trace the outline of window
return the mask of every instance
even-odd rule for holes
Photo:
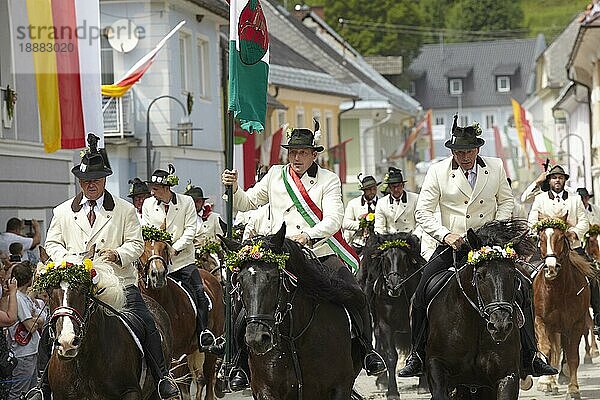
[[[449,90],[451,95],[459,95],[463,93],[463,84],[462,79],[450,79],[449,82]]]
[[[327,139],[327,148],[331,148],[333,145],[333,139],[335,136],[336,132],[333,131],[333,115],[330,111],[326,111],[325,114],[325,132]]]
[[[436,117],[435,120],[435,125],[444,125],[444,117]]]
[[[286,111],[284,110],[277,110],[277,120],[278,128],[281,128],[286,122]]]
[[[415,81],[411,81],[409,85],[409,95],[414,96],[416,95],[416,86]]]
[[[114,72],[113,53],[113,49],[109,43],[108,39],[106,34],[102,34],[100,40],[101,38],[101,84],[114,84]]]
[[[198,65],[199,95],[200,97],[207,98],[209,97],[209,92],[210,88],[209,85],[210,81],[209,64],[209,42],[201,38],[198,38],[197,43]]]
[[[190,81],[188,68],[190,56],[190,35],[182,32],[179,37],[180,63],[180,68],[181,90],[184,92],[189,92],[190,86]]]
[[[460,117],[460,126],[464,127],[468,125],[469,125],[469,120],[468,116],[464,115],[463,115],[461,116]]]
[[[492,129],[494,125],[494,115],[486,115],[486,129]]]
[[[510,77],[506,76],[499,76],[496,78],[497,90],[499,92],[509,92],[510,90]]]
[[[321,113],[319,109],[313,109],[312,114],[312,121],[311,119],[309,128],[311,128],[314,126],[314,122],[315,120],[319,122],[320,125],[322,124],[321,117]],[[321,131],[323,130],[323,126],[320,126],[320,127]]]
[[[298,108],[296,111],[296,127],[294,128],[301,128],[305,127],[305,118],[304,111],[302,108]]]

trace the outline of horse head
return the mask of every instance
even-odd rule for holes
[[[585,251],[593,260],[600,261],[600,250],[598,238],[598,231],[599,225],[592,225],[588,233],[587,238],[585,242]]]
[[[255,238],[243,244],[223,238],[224,245],[234,256],[233,273],[238,285],[242,303],[246,311],[246,323],[245,340],[250,350],[257,355],[264,355],[273,349],[277,341],[278,327],[286,311],[282,308],[284,303],[286,287],[283,265],[274,259],[278,256],[283,257],[282,252],[285,235],[285,223],[275,235],[262,238]],[[231,258],[228,257],[228,267],[232,267]]]
[[[512,247],[491,246],[483,242],[473,230],[469,229],[467,235],[468,243],[473,250],[470,254],[468,266],[472,264],[472,269],[466,269],[472,273],[471,280],[471,285],[474,290],[475,300],[469,300],[473,306],[486,321],[486,329],[494,341],[498,343],[503,342],[508,338],[514,327],[514,313],[516,296],[520,283],[518,278],[516,264],[511,252]],[[501,252],[497,257],[485,257],[491,251]],[[504,250],[505,256],[500,255]]]
[[[561,259],[570,251],[569,242],[570,237],[573,233],[566,230],[567,213],[563,217],[551,219],[541,214],[539,218],[541,222],[538,229],[540,248],[540,254],[544,262],[544,277],[549,280],[557,279],[561,269]]]
[[[59,357],[63,359],[72,359],[76,357],[84,339],[89,318],[93,311],[94,299],[98,299],[118,310],[122,309],[125,304],[125,298],[123,286],[112,271],[113,267],[101,257],[94,260],[95,246],[85,254],[73,255],[67,255],[65,260],[56,263],[52,261],[38,265],[34,282],[34,288],[39,291],[46,291],[48,295],[51,315],[49,325],[51,335],[54,339],[54,347]]]
[[[170,265],[171,255],[173,252],[172,247],[165,241],[157,240],[151,239],[153,240],[145,240],[144,245],[144,250],[139,259],[140,263],[140,270],[141,276],[146,286],[155,289],[163,288],[167,283],[168,266]]]
[[[377,246],[373,252],[368,251],[367,257],[371,257],[373,265],[378,264],[378,271],[374,273],[380,275],[374,279],[381,279],[385,290],[389,297],[399,297],[402,293],[406,291],[406,286],[414,274],[419,265],[419,260],[420,242],[417,237],[409,233],[395,233],[384,235],[377,235],[373,241],[367,242],[370,247]]]

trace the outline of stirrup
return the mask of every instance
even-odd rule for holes
[[[208,329],[205,329],[200,333],[199,338],[199,344],[201,348],[205,349],[212,345],[214,345],[216,341],[216,338],[214,334]],[[209,335],[211,339],[211,343],[206,345],[205,346],[202,342],[202,337],[206,335]]]
[[[162,400],[167,400],[177,398],[177,399],[181,399],[181,392],[177,384],[173,378],[169,375],[167,375],[159,380],[158,382],[157,389],[157,393],[158,397]],[[178,393],[173,396],[172,396],[167,399],[162,398],[162,396],[160,396],[160,387],[163,382],[169,382],[176,388],[177,392]]]
[[[230,371],[228,376],[229,390],[232,392],[238,392],[243,390],[249,387],[250,383],[250,379],[249,379],[248,375],[244,369],[240,367],[233,367]],[[235,389],[231,386],[231,383],[234,377],[234,375],[238,373],[238,372],[242,372],[240,373],[243,374],[246,383],[244,387],[239,388]]]
[[[43,391],[41,388],[36,386],[28,391],[26,394],[21,394],[20,399],[24,400],[28,400],[32,399],[37,398],[36,395],[39,395],[41,400],[51,400],[45,398]]]

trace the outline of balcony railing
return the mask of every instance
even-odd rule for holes
[[[133,115],[133,104],[131,91],[128,91],[122,98],[116,98],[105,96],[102,97],[102,103],[104,127],[104,133],[105,137],[118,137],[122,138],[132,136],[133,134],[133,123],[132,119]]]

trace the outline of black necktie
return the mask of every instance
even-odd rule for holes
[[[94,223],[96,219],[96,215],[94,209],[96,205],[96,201],[94,200],[89,200],[88,203],[90,207],[90,211],[89,211],[87,216],[91,227],[93,227]]]

